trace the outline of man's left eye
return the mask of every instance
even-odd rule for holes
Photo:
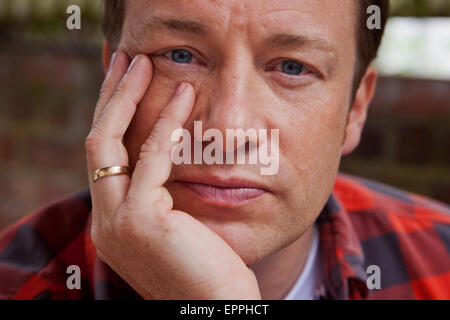
[[[286,74],[291,75],[299,75],[303,72],[304,68],[303,64],[300,63],[292,60],[286,60],[281,62],[281,69],[280,71]]]
[[[173,50],[172,50],[167,53],[172,61],[176,62],[177,63],[185,63],[183,64],[190,63],[193,59],[193,54],[186,50],[180,49],[175,49]]]

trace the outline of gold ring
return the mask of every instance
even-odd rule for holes
[[[129,176],[130,176],[130,168],[127,166],[110,166],[112,167],[107,167],[95,170],[92,175],[92,179],[94,183],[97,179],[98,179],[103,177],[117,175],[125,174]]]

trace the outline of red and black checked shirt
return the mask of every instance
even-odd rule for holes
[[[332,193],[317,221],[320,232],[320,243],[323,260],[323,272],[322,299],[450,299],[450,211],[448,206],[420,196],[395,189],[376,182],[341,174],[337,179]],[[90,237],[90,217],[91,205],[89,189],[54,203],[23,218],[0,234],[0,299],[141,299],[138,295],[113,271],[98,258]],[[69,265],[78,265],[81,270],[81,289],[68,289],[66,283],[68,275],[66,271]],[[367,268],[370,264],[380,266],[381,289],[368,289],[366,282],[368,277]]]

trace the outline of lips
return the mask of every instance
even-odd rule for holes
[[[202,179],[197,178],[197,179],[178,180],[178,182],[195,194],[202,200],[207,203],[222,206],[227,206],[231,207],[236,206],[257,198],[268,192],[265,188],[256,183],[238,179],[230,179],[224,180],[208,178]]]

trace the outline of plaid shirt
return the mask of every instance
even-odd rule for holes
[[[450,299],[450,211],[447,205],[413,194],[404,192],[370,180],[339,174],[333,190],[317,221],[320,232],[320,240],[323,268],[323,280],[319,290],[321,299]],[[89,190],[85,190],[71,197],[67,197],[23,218],[0,234],[0,299],[140,299],[139,295],[113,271],[98,258],[90,237],[91,204]],[[66,272],[69,265],[78,265],[81,271],[81,289],[68,289],[66,282],[69,276]],[[376,264],[380,269],[381,289],[368,289],[367,278],[372,276],[367,267]]]

